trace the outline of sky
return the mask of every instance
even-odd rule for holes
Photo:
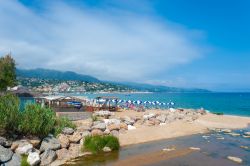
[[[18,67],[26,69],[41,68],[53,69],[65,71],[73,71],[83,74],[91,75],[103,80],[136,82],[187,88],[202,88],[216,91],[237,92],[250,91],[250,1],[246,0],[206,0],[202,1],[190,0],[100,0],[0,0],[0,57],[10,52],[15,59]]]

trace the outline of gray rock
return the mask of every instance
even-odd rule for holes
[[[119,131],[115,130],[113,130],[109,133],[112,135],[116,137],[119,137]]]
[[[165,123],[167,116],[163,114],[160,115],[155,118],[161,122],[161,123]]]
[[[14,153],[10,161],[6,162],[5,165],[6,166],[20,166],[21,164],[21,156],[18,154]]]
[[[70,135],[74,133],[74,129],[67,127],[65,127],[62,131],[63,134]]]
[[[18,148],[15,150],[15,152],[21,155],[25,154],[28,155],[28,153],[32,151],[33,147],[33,145],[29,143],[25,143],[23,144],[19,144]]]
[[[124,118],[124,123],[126,123],[128,125],[133,125],[135,122],[135,120],[127,116],[125,117]]]
[[[35,152],[30,152],[32,153],[29,153],[27,160],[28,163],[32,166],[38,165],[40,162],[40,158],[39,153]]]
[[[244,132],[245,135],[250,136],[250,132],[248,131],[249,132]]]
[[[99,123],[95,125],[91,128],[94,129],[99,129],[103,131],[106,129],[106,124],[104,123]]]
[[[103,152],[111,152],[112,151],[110,147],[106,147],[106,145],[103,149]]]
[[[91,131],[91,127],[83,125],[84,126],[79,126],[77,129],[78,133],[79,132]]]
[[[55,161],[57,157],[56,152],[50,149],[45,150],[43,153],[42,153],[40,157],[41,157],[41,164],[39,165],[43,166],[48,165],[54,161]]]
[[[0,145],[0,163],[4,163],[10,160],[11,160],[12,156],[13,156],[13,152],[11,150],[4,147]]]
[[[143,115],[143,119],[146,120],[151,119],[149,118],[154,118],[156,115],[154,113],[150,113],[150,114]]]
[[[83,132],[81,133],[83,138],[87,136],[90,136],[92,134],[88,131]]]
[[[12,141],[10,141],[3,137],[0,137],[0,145],[1,145],[7,148],[11,147],[12,143]]]
[[[43,139],[40,149],[41,152],[45,152],[44,151],[49,149],[53,150],[57,150],[61,148],[61,144],[60,143],[57,139],[50,135],[50,136],[47,137]]]

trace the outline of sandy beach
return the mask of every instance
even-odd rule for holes
[[[188,122],[180,120],[167,124],[160,126],[151,126],[137,125],[135,130],[129,130],[125,133],[119,134],[119,138],[121,146],[126,146],[128,145],[141,143],[158,140],[171,138],[190,135],[195,134],[208,132],[210,128],[218,128],[235,129],[246,128],[250,122],[250,118],[246,117],[226,115],[217,115],[209,113],[202,116],[192,122]],[[120,117],[129,116],[133,117],[142,115],[144,113],[131,110],[127,111],[116,112],[114,116]],[[160,113],[163,111],[155,110],[150,110],[149,113],[153,112],[156,113]]]

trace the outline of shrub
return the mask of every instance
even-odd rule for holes
[[[56,120],[56,116],[54,112],[51,109],[47,108],[41,107],[41,105],[35,104],[27,104],[25,107],[24,111],[21,114],[21,118],[20,123],[18,128],[20,133],[28,135],[32,135],[39,136],[41,137],[46,136],[53,130]]]
[[[19,98],[12,94],[6,94],[2,96],[0,96],[0,135],[6,134],[6,132],[13,132],[17,130],[18,123],[19,121]]]
[[[56,136],[62,132],[63,128],[68,127],[75,129],[76,127],[77,126],[68,119],[69,118],[63,117],[57,117],[56,120],[56,122],[54,130],[54,135]]]
[[[120,145],[119,142],[118,138],[117,138],[113,136],[88,136],[86,137],[85,138],[84,144],[83,146],[83,150],[91,151],[92,153],[96,153],[101,152],[104,147],[106,146],[112,149],[113,150],[119,150]]]

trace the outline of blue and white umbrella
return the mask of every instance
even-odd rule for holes
[[[137,99],[136,104],[140,105],[138,104],[142,104],[142,101],[138,100]]]

